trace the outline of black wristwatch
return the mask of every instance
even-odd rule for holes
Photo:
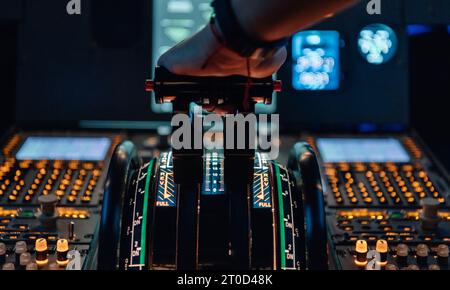
[[[266,42],[257,40],[246,33],[239,23],[235,13],[231,4],[231,0],[214,0],[211,4],[214,10],[210,23],[213,33],[220,42],[243,57],[258,58],[266,58],[271,56],[281,48],[287,45],[288,38],[284,38],[276,41]]]

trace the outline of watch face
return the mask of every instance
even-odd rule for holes
[[[382,24],[372,24],[367,26],[362,29],[359,35],[358,44],[358,49],[360,53],[363,57],[368,63],[376,65],[380,65],[385,63],[392,59],[395,55],[397,50],[398,44],[397,37],[393,29],[386,25]]]

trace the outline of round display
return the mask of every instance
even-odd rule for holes
[[[368,63],[376,65],[384,64],[390,60],[394,57],[397,50],[398,40],[396,35],[392,28],[386,25],[382,24],[372,24],[367,26],[362,29],[359,35],[358,42],[358,47],[359,51],[363,57]]]

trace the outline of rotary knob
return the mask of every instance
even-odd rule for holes
[[[7,249],[5,244],[4,243],[0,243],[0,265],[4,264],[6,259],[6,255]]]
[[[421,266],[427,265],[429,253],[429,249],[427,245],[425,244],[418,244],[416,248],[417,264]]]
[[[56,211],[56,207],[58,203],[58,198],[55,194],[51,194],[49,195],[43,195],[38,198],[39,204],[40,202],[40,211],[37,216],[42,226],[43,227],[48,230],[51,230],[56,228],[56,223],[58,216]]]
[[[440,218],[438,214],[439,206],[439,201],[433,198],[425,198],[421,201],[422,211],[420,217],[422,229],[426,231],[435,231],[438,227],[440,220]]]
[[[438,263],[440,266],[445,268],[448,267],[449,252],[449,248],[446,244],[442,244],[438,246],[436,251],[438,259]]]
[[[397,256],[397,263],[398,263],[400,267],[406,266],[407,264],[408,257],[409,253],[409,249],[407,245],[405,244],[398,244],[396,247],[395,251]]]

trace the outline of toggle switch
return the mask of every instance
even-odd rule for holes
[[[379,263],[381,266],[385,266],[387,264],[387,260],[388,254],[389,249],[387,241],[380,239],[382,240],[378,240],[376,244],[376,250],[380,255],[380,259]]]
[[[69,249],[69,245],[68,240],[64,239],[59,239],[57,242],[57,264],[62,267],[66,266],[68,264],[69,260],[67,256]]]
[[[48,263],[48,248],[46,239],[42,238],[40,238],[36,240],[35,248],[36,254],[36,263],[40,268]]]
[[[70,241],[74,241],[76,239],[75,230],[75,224],[72,220],[68,225],[68,238]]]
[[[355,249],[356,255],[355,264],[360,267],[362,267],[366,265],[368,261],[367,262],[368,245],[366,241],[364,240],[358,240],[356,243]]]

